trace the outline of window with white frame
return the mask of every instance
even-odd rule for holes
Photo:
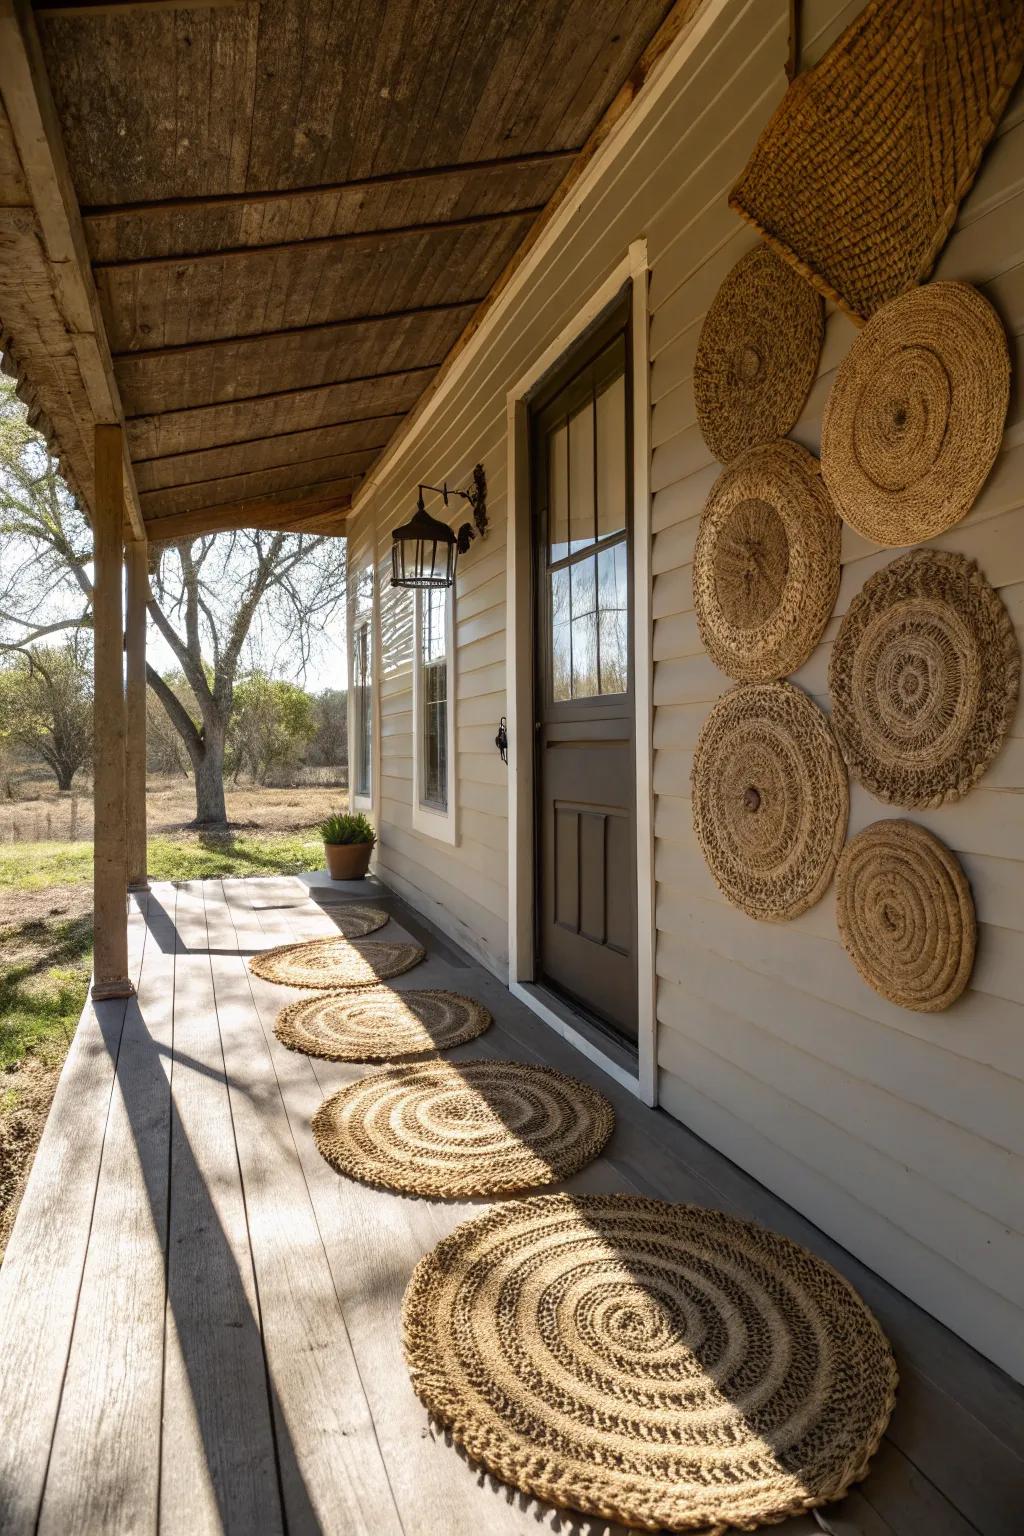
[[[361,801],[372,801],[373,671],[373,642],[372,623],[374,578],[372,567],[367,567],[358,577],[355,586],[352,621],[352,677],[350,706],[352,710],[352,784],[354,796]]]
[[[448,841],[455,842],[453,794],[454,762],[454,658],[453,589],[424,589],[416,593],[414,619],[415,640],[413,690],[414,714],[414,781],[413,820],[417,829]]]

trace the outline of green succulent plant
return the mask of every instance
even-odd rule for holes
[[[376,835],[372,825],[363,813],[337,813],[329,816],[319,823],[317,829],[325,844],[341,845],[368,844],[372,847],[376,841]]]

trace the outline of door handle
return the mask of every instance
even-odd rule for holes
[[[495,740],[495,744],[499,752],[502,762],[507,764],[508,760],[508,738],[506,726],[507,725],[506,716],[501,716],[498,730]]]

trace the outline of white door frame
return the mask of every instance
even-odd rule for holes
[[[507,394],[509,489],[507,548],[507,639],[509,870],[509,986],[512,993],[646,1103],[653,1106],[657,1097],[656,1035],[655,920],[653,857],[653,697],[648,269],[646,239],[631,242],[626,256]],[[628,280],[632,282],[633,496],[633,654],[635,703],[638,1035],[638,1072],[631,1074],[541,997],[534,985],[534,786],[532,545],[527,396],[616,297]]]

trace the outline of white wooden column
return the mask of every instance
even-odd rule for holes
[[[146,606],[148,594],[148,546],[146,540],[131,540],[125,546],[126,594],[126,745],[125,754],[126,776],[127,885],[129,890],[147,890],[146,764],[147,760],[146,729]]]
[[[123,663],[124,641],[122,589],[123,577],[123,464],[122,429],[117,425],[95,426],[95,489],[93,522],[94,724],[94,976],[92,995],[95,999],[129,996],[134,990],[127,973],[127,873],[125,795],[125,701]]]

